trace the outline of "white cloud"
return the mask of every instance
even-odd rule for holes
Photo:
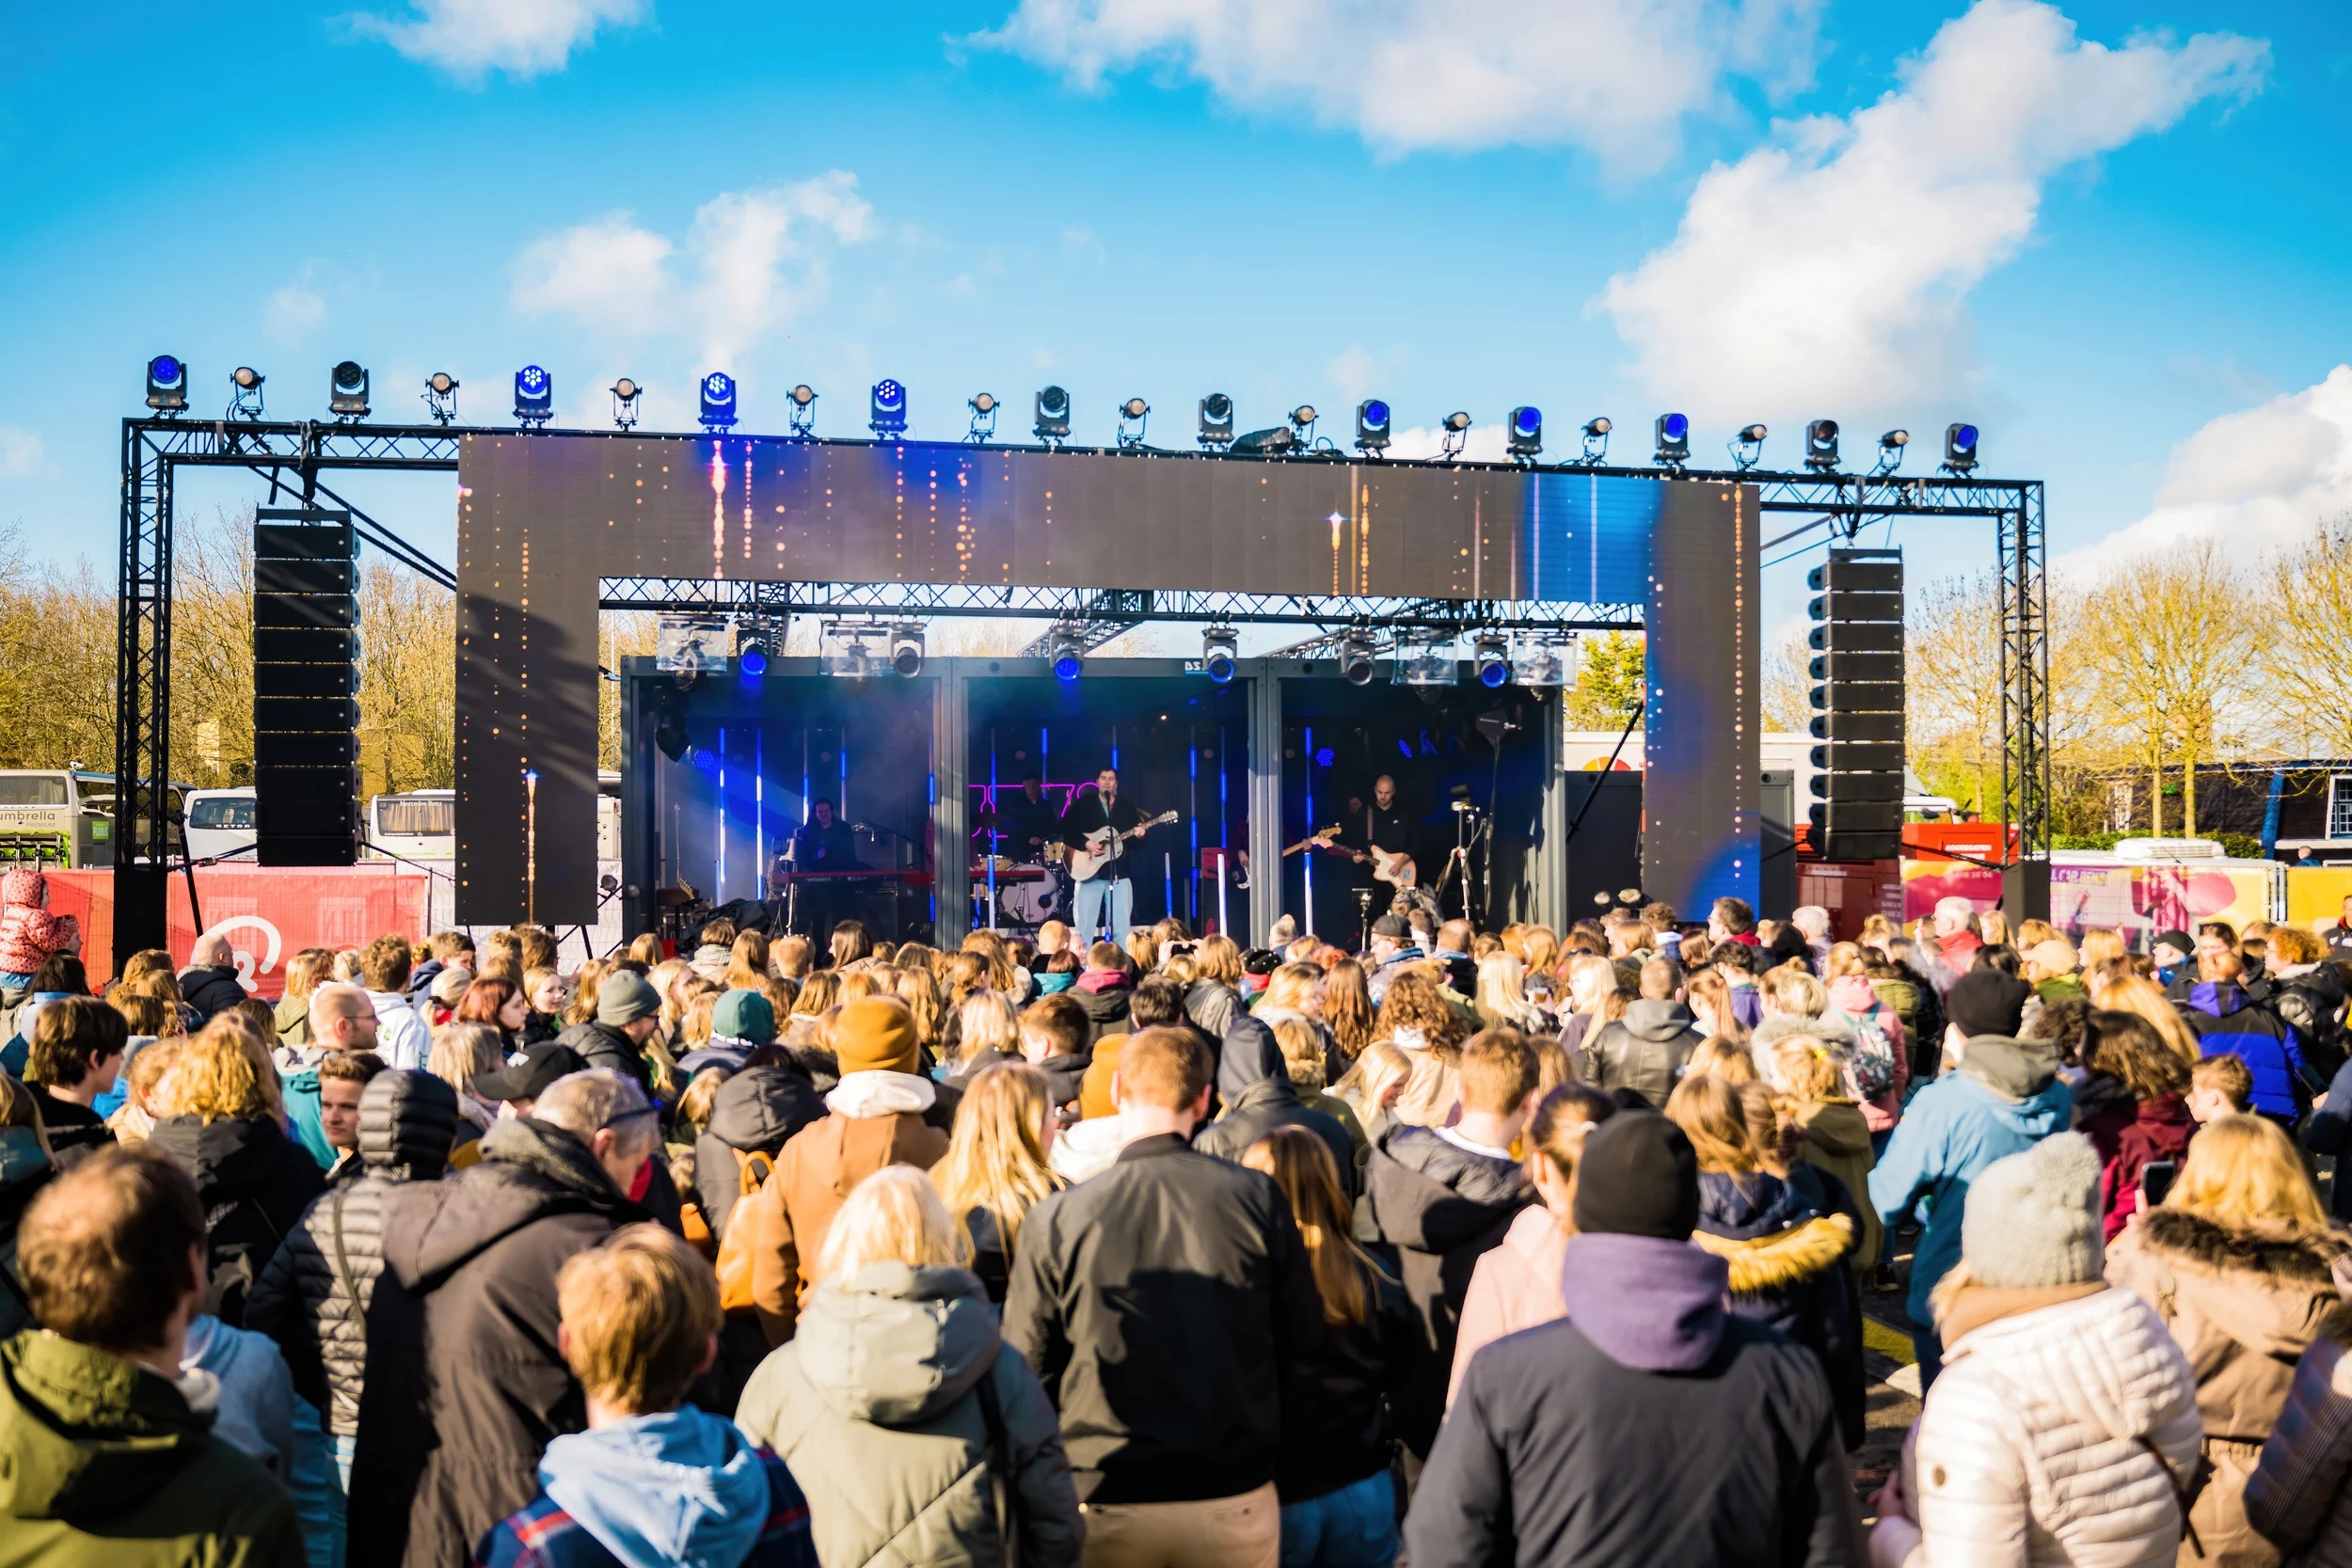
[[[349,19],[355,32],[388,42],[405,56],[432,64],[464,80],[477,82],[493,70],[522,79],[564,69],[573,50],[586,46],[602,25],[630,26],[644,20],[649,11],[648,0],[413,0],[412,14],[400,18],[360,13]]]
[[[45,452],[44,443],[39,435],[24,428],[9,425],[0,425],[0,477],[29,477],[42,470]]]
[[[1505,428],[1501,424],[1474,426],[1466,433],[1464,448],[1458,455],[1464,461],[1501,463],[1508,461]],[[1394,432],[1388,456],[1402,460],[1434,459],[1442,453],[1442,433],[1438,429],[1416,427]]]
[[[1062,245],[1065,251],[1089,257],[1099,266],[1106,264],[1107,257],[1106,249],[1097,234],[1089,229],[1073,227],[1065,229],[1062,237]]]
[[[2058,571],[2091,572],[2118,559],[2206,538],[2223,541],[2235,549],[2257,550],[2298,541],[2317,525],[2352,514],[2352,365],[2338,365],[2321,383],[2213,420],[2173,449],[2153,508],[2144,516],[2087,549],[2072,552],[2054,564]]]
[[[1359,402],[1372,387],[1378,368],[1371,356],[1359,345],[1353,345],[1327,362],[1325,368],[1325,375],[1341,392],[1343,400],[1351,404]]]
[[[707,364],[730,365],[825,290],[829,248],[864,240],[873,232],[873,210],[857,193],[854,175],[835,169],[817,178],[769,191],[724,193],[699,208],[682,244],[638,225],[630,213],[614,213],[526,245],[516,261],[513,301],[525,312],[570,314],[597,328],[630,335],[692,335]]]
[[[1518,145],[1578,144],[1639,168],[1654,167],[1671,152],[1679,119],[1715,104],[1724,73],[1768,74],[1773,90],[1809,84],[1820,0],[1023,0],[1003,28],[973,41],[1011,49],[1091,89],[1109,74],[1149,62],[1175,63],[1205,81],[1219,97],[1247,111],[1306,108],[1320,123],[1347,128],[1384,152]]]
[[[1650,389],[1703,419],[1736,420],[1887,408],[1966,387],[1975,372],[1966,294],[1992,269],[2011,258],[2031,233],[2044,183],[2062,168],[2171,125],[2200,101],[2257,91],[2268,46],[2228,34],[2201,34],[2183,43],[2143,35],[2116,49],[2078,39],[2074,24],[2050,6],[2019,0],[1980,0],[1902,68],[1902,86],[1850,118],[1813,117],[1782,126],[1774,142],[1701,178],[1673,242],[1610,283],[1597,302],[1635,354],[1633,372]]]
[[[326,302],[310,285],[313,268],[306,266],[301,277],[271,294],[264,308],[264,330],[272,340],[281,342],[294,342],[305,338],[324,321]]]

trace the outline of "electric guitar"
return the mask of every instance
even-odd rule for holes
[[[1349,859],[1359,863],[1373,863],[1375,879],[1401,888],[1413,887],[1417,881],[1417,867],[1410,856],[1401,851],[1389,853],[1374,844],[1365,850],[1358,850],[1333,842],[1343,828],[1335,825],[1306,837],[1284,850],[1285,856],[1311,847],[1316,847]]]
[[[1073,881],[1088,881],[1123,857],[1126,839],[1142,837],[1147,829],[1178,821],[1179,813],[1171,810],[1139,822],[1135,828],[1123,833],[1107,826],[1088,832],[1086,847],[1071,848],[1068,858],[1069,872]]]
[[[1312,833],[1283,849],[1282,853],[1285,858],[1311,847],[1329,849],[1332,846],[1332,840],[1342,830],[1341,825],[1336,824]]]

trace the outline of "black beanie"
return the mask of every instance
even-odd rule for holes
[[[2035,990],[2027,982],[1990,968],[1978,968],[1959,977],[1946,997],[1946,1016],[1967,1038],[1981,1036],[2016,1037],[2021,1026],[2025,1006]]]
[[[1579,1157],[1572,1219],[1579,1233],[1624,1234],[1686,1242],[1698,1225],[1698,1174],[1694,1150],[1681,1129],[1655,1111],[1622,1112],[1598,1124],[1585,1138]]]

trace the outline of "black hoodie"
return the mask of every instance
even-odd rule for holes
[[[1343,1126],[1328,1114],[1308,1107],[1298,1097],[1271,1028],[1245,1014],[1235,1017],[1227,1028],[1219,1053],[1216,1089],[1225,1109],[1219,1119],[1202,1126],[1195,1135],[1193,1146],[1198,1151],[1237,1163],[1251,1145],[1279,1128],[1295,1126],[1316,1132],[1332,1153],[1343,1196],[1353,1202],[1359,1182],[1353,1147]]]
[[[243,1327],[247,1295],[310,1202],[325,1188],[325,1174],[306,1149],[288,1138],[276,1121],[267,1117],[226,1117],[208,1123],[191,1115],[158,1120],[150,1136],[151,1145],[194,1175],[207,1217],[210,1291],[207,1308],[231,1326]]]
[[[803,1128],[824,1117],[827,1108],[811,1077],[796,1066],[776,1065],[747,1069],[728,1079],[716,1093],[707,1127],[695,1140],[694,1189],[701,1213],[715,1239],[723,1237],[730,1214],[741,1193],[741,1165],[737,1152],[765,1154],[771,1165],[787,1139]]]

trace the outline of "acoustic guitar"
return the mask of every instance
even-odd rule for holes
[[[1178,821],[1179,813],[1171,810],[1139,822],[1134,829],[1122,833],[1106,826],[1089,832],[1085,847],[1071,847],[1068,857],[1069,873],[1073,881],[1084,882],[1091,879],[1100,872],[1123,857],[1127,839],[1142,837],[1147,829]]]

